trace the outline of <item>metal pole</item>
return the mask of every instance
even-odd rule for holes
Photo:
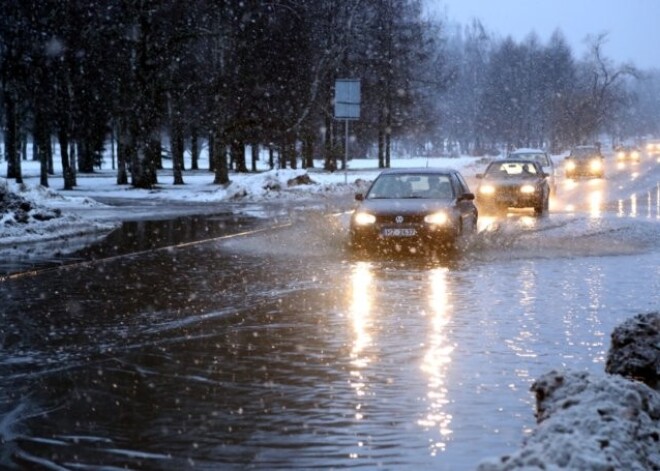
[[[348,155],[349,133],[349,121],[347,118],[345,121],[345,145],[344,162],[343,162],[345,178],[345,184],[347,184],[347,167]]]

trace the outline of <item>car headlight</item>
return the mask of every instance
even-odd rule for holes
[[[363,212],[359,212],[355,214],[354,219],[355,224],[360,225],[367,225],[374,224],[376,221],[376,217],[373,215],[369,213]]]
[[[575,162],[571,161],[568,161],[566,164],[566,169],[569,170],[575,170],[576,166]]]
[[[632,151],[632,155],[631,153],[633,159],[639,159],[640,155],[639,152],[635,151],[633,153]]]
[[[535,192],[535,187],[532,185],[527,184],[522,186],[521,185],[520,192],[526,194],[530,194]]]
[[[491,185],[482,185],[479,190],[481,194],[486,195],[491,195],[495,193],[495,187]]]
[[[443,225],[447,223],[449,219],[448,215],[444,212],[438,212],[425,216],[424,221],[429,224],[438,225]]]
[[[617,154],[617,158],[622,159],[626,158],[625,157],[625,153],[623,152],[618,152]]]
[[[602,166],[602,162],[599,160],[593,160],[592,162],[591,160],[590,166],[591,170],[596,171],[597,171],[601,170]]]

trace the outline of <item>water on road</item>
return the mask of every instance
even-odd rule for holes
[[[464,252],[434,260],[417,257],[354,257],[345,248],[345,215],[307,215],[280,229],[173,248],[165,247],[0,282],[1,313],[0,388],[2,463],[29,469],[38,465],[53,469],[288,469],[333,468],[470,470],[482,459],[513,452],[534,426],[534,399],[529,390],[535,378],[553,368],[571,368],[603,374],[610,333],[617,324],[638,313],[657,310],[660,303],[660,194],[656,182],[630,197],[627,175],[610,183],[574,182],[560,193],[549,216],[538,219],[523,211],[481,219],[480,231]]]

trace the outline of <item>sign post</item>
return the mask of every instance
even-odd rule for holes
[[[361,102],[360,91],[360,79],[336,79],[335,87],[334,118],[338,120],[344,119],[345,123],[345,149],[343,163],[345,178],[345,183],[347,183],[347,169],[349,136],[349,121],[359,119],[360,115],[360,106]]]

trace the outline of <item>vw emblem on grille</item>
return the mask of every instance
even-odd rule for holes
[[[399,215],[395,217],[395,222],[399,224],[403,223],[404,219],[404,217]]]

